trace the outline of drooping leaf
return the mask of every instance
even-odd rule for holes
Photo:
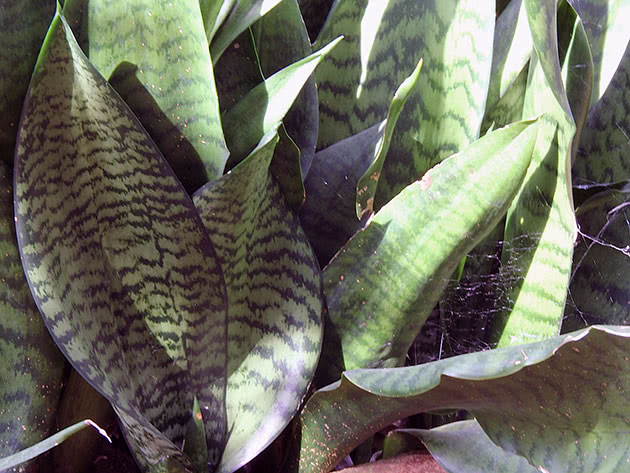
[[[80,431],[89,426],[94,428],[97,432],[111,442],[106,432],[96,424],[89,420],[85,420],[68,427],[57,433],[23,450],[8,457],[0,458],[0,471],[9,471],[9,469],[17,466],[42,454],[58,445]],[[24,471],[23,468],[17,471]]]
[[[175,3],[156,0],[131,0],[123,2],[108,0],[68,0],[65,9],[77,10],[76,3],[80,3],[87,18],[87,54],[90,61],[111,84],[131,108],[157,145],[188,192],[193,192],[207,182],[222,176],[228,153],[222,130],[213,69],[198,0],[182,0]]]
[[[393,97],[386,120],[318,152],[314,163],[305,183],[307,191],[307,199],[300,213],[300,219],[322,266],[328,263],[332,257],[361,226],[361,219],[373,213],[374,198],[380,175],[398,119],[407,100],[417,83],[422,65],[421,60],[411,76],[404,80]]]
[[[50,434],[55,425],[55,415],[61,394],[65,361],[53,342],[33,301],[20,261],[15,230],[12,196],[12,174],[8,163],[0,160],[0,187],[2,194],[0,205],[0,358],[0,398],[3,406],[0,412],[0,458],[13,454],[42,440]],[[27,468],[22,471],[33,471]]]
[[[355,235],[334,258],[324,272],[324,285],[330,325],[327,330],[321,366],[331,380],[337,379],[342,370],[363,367],[398,366],[403,362],[408,349],[436,303],[449,278],[461,260],[501,219],[521,184],[530,161],[537,130],[536,122],[521,122],[488,134],[465,149],[429,171],[422,180],[412,184],[374,215],[366,228]]]
[[[280,3],[282,0],[229,0],[223,2],[213,27],[211,31],[206,33],[210,43],[210,51],[212,60],[216,63],[227,48],[236,38],[250,26],[260,19]],[[202,7],[206,4],[212,4],[207,0],[202,2]]]
[[[526,94],[523,117],[531,117],[543,114],[531,165],[523,185],[508,212],[502,256],[502,277],[504,284],[503,309],[495,320],[492,337],[500,346],[530,342],[559,334],[568,286],[575,237],[577,232],[573,209],[570,169],[573,143],[577,139],[575,118],[584,118],[577,99],[570,104],[563,80],[567,74],[579,74],[583,82],[580,90],[585,97],[590,97],[589,74],[582,69],[573,69],[574,64],[583,64],[586,59],[591,60],[584,30],[578,17],[570,10],[574,19],[574,33],[571,44],[563,59],[566,72],[564,78],[559,59],[555,0],[535,1],[525,0],[530,27],[536,53],[530,61],[528,88]]]
[[[304,85],[324,56],[340,42],[342,38],[337,38],[326,47],[274,74],[252,90],[240,101],[226,112],[223,116],[223,125],[225,130],[227,143],[231,154],[228,164],[230,168],[243,160],[265,134],[274,127],[276,123],[283,118]]]
[[[227,390],[228,440],[218,472],[232,472],[256,456],[278,435],[296,413],[313,375],[321,347],[323,298],[318,266],[308,241],[269,170],[269,166],[278,138],[276,124],[249,157],[216,183],[207,185],[194,194],[193,199],[208,230],[225,275],[229,303],[228,314],[228,379]]]
[[[413,367],[347,371],[341,380],[316,392],[307,403],[298,419],[295,448],[291,455],[294,463],[286,470],[306,473],[328,471],[364,439],[396,420],[415,413],[447,408],[466,409],[472,413],[491,440],[504,450],[524,457],[541,472],[566,473],[579,471],[605,473],[618,472],[630,459],[630,450],[626,441],[628,417],[625,400],[630,386],[628,355],[630,348],[630,331],[628,327],[596,326],[577,332],[529,344],[464,355]]]
[[[478,423],[473,420],[452,423],[429,430],[417,430],[407,429],[399,431],[415,436],[420,439],[431,453],[448,473],[480,473],[495,472],[526,473],[539,473],[543,471],[530,465],[526,459],[516,454],[507,451],[497,446],[486,434]]]
[[[630,245],[629,221],[630,217],[629,195],[627,191],[605,191],[588,200],[579,208],[577,213],[580,231],[579,243],[575,250],[573,271],[569,290],[563,330],[571,330],[598,323],[626,325],[630,324],[629,310],[630,304],[630,278],[628,260]]]
[[[26,93],[30,77],[37,58],[38,53],[50,22],[54,14],[55,5],[53,1],[45,0],[28,0],[24,1],[0,2],[0,42],[3,46],[0,52],[0,159],[10,164],[13,162],[16,135],[23,101]]]
[[[423,73],[399,121],[379,183],[375,208],[379,208],[406,186],[423,175],[427,170],[448,156],[459,151],[478,137],[485,106],[491,68],[493,35],[495,21],[494,2],[479,2],[467,0],[339,0],[317,40],[316,49],[342,33],[347,39],[326,58],[316,72],[320,110],[318,148],[322,149],[378,123],[385,118],[393,92],[403,80],[412,73],[420,58],[424,59]]]
[[[18,242],[25,271],[35,300],[55,341],[77,371],[114,405],[138,459],[146,467],[172,455],[189,465],[177,445],[181,445],[194,396],[198,397],[207,435],[210,464],[217,461],[223,445],[225,430],[224,406],[226,341],[225,335],[226,303],[222,273],[202,223],[190,199],[157,148],[124,103],[85,58],[64,19],[57,13],[45,40],[28,93],[17,143],[14,193]]]

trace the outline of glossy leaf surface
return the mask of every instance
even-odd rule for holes
[[[226,304],[222,273],[202,223],[187,194],[152,141],[123,102],[85,58],[64,19],[58,13],[50,27],[28,93],[18,138],[14,193],[18,239],[23,265],[36,303],[60,349],[84,378],[114,405],[139,460],[146,467],[172,455],[187,463],[179,449],[192,408],[193,396],[199,398],[211,463],[217,461],[223,446],[225,430],[224,392],[225,388]]]
[[[227,387],[228,439],[219,472],[232,472],[253,458],[275,438],[294,416],[310,382],[319,356],[322,334],[321,316],[323,308],[322,289],[317,262],[296,217],[289,208],[276,181],[268,171],[277,140],[277,123],[247,159],[214,184],[209,184],[194,194],[193,199],[208,230],[226,278],[228,301],[228,382]]]
[[[409,186],[375,215],[366,228],[355,235],[325,269],[323,277],[330,322],[328,345],[324,346],[322,365],[332,380],[337,379],[343,369],[398,366],[403,362],[408,349],[436,303],[449,278],[461,260],[501,219],[522,182],[530,161],[537,130],[536,122],[520,122],[489,134],[429,171],[421,180]]]
[[[524,457],[541,472],[616,472],[630,460],[630,450],[625,438],[629,420],[625,402],[630,385],[628,354],[630,347],[630,330],[626,327],[596,326],[577,332],[530,344],[464,355],[413,367],[347,371],[340,381],[318,391],[309,400],[300,416],[296,434],[301,446],[295,456],[299,461],[288,470],[304,473],[328,471],[364,439],[396,420],[415,413],[447,408],[466,409],[472,413],[491,440],[504,450]]]

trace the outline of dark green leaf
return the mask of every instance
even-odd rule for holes
[[[55,2],[50,0],[23,0],[0,2],[0,42],[2,46],[0,53],[0,159],[10,164],[13,162],[16,135],[24,98],[26,93],[30,77],[42,42],[55,10]]]
[[[218,472],[232,472],[256,456],[279,434],[295,414],[312,378],[319,355],[322,333],[321,317],[323,302],[319,269],[313,253],[296,217],[288,207],[278,185],[268,170],[278,138],[275,124],[249,157],[216,183],[205,186],[192,197],[208,230],[225,275],[229,303],[228,314],[228,364],[227,405],[229,437]]]
[[[114,405],[126,429],[126,435],[142,465],[156,464],[168,455],[184,459],[179,448],[193,404],[193,395],[198,398],[206,429],[210,464],[217,462],[223,446],[226,427],[224,405],[226,354],[226,298],[222,273],[202,223],[190,199],[153,142],[123,102],[85,58],[64,19],[57,14],[46,37],[28,93],[18,137],[15,175],[16,227],[23,264],[34,298],[57,344],[76,370]]]

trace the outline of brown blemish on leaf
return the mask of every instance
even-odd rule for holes
[[[378,182],[378,181],[380,177],[380,172],[374,172],[370,177],[373,181]]]
[[[369,212],[369,213],[373,212],[373,210],[374,198],[371,198],[367,200],[365,208],[361,210],[360,214],[360,218],[363,218],[364,215]]]

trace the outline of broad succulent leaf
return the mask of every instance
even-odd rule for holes
[[[7,1],[0,3],[0,41],[3,46],[0,52],[0,159],[12,165],[16,137],[22,104],[27,90],[29,79],[37,58],[42,42],[55,11],[55,3],[49,0],[28,0],[24,1]]]
[[[324,346],[322,368],[333,381],[344,369],[401,366],[408,349],[436,303],[449,278],[461,260],[502,218],[521,184],[530,162],[537,129],[536,122],[520,122],[490,133],[429,171],[421,180],[408,187],[374,215],[365,229],[357,233],[342,249],[325,269],[323,277],[330,324]]]
[[[226,298],[222,273],[206,231],[189,197],[150,138],[128,108],[83,55],[67,24],[58,12],[52,23],[35,69],[27,96],[17,143],[14,193],[18,242],[24,268],[34,299],[55,341],[77,371],[116,407],[139,463],[147,467],[172,456],[189,465],[179,449],[192,408],[194,395],[199,401],[208,444],[209,464],[218,462],[225,436]]]
[[[86,54],[91,62],[128,104],[159,148],[188,192],[192,193],[204,184],[221,176],[228,156],[228,152],[222,130],[214,74],[198,0],[185,0],[174,2],[165,2],[157,0],[131,0],[123,2],[108,0],[69,0],[64,8],[75,11],[80,3],[85,16]]]
[[[307,199],[300,213],[301,221],[322,266],[328,263],[330,259],[361,226],[361,220],[373,213],[374,199],[380,175],[398,119],[408,98],[417,84],[422,64],[421,60],[412,74],[399,87],[393,97],[387,117],[384,121],[318,152],[314,163],[305,183],[307,191]]]
[[[552,0],[542,2],[525,0],[531,32],[536,53],[530,62],[528,88],[526,93],[523,117],[531,117],[543,114],[532,161],[523,185],[508,212],[502,256],[502,277],[504,285],[503,311],[494,322],[493,338],[500,346],[529,342],[556,335],[560,330],[568,286],[574,243],[577,232],[573,208],[570,173],[571,154],[576,132],[576,126],[564,83],[558,56],[558,43],[556,21],[556,1]],[[575,41],[564,57],[573,73],[580,73],[580,69],[572,70],[572,66],[590,56],[584,31],[577,16]],[[590,97],[590,87],[581,88],[585,97]],[[581,78],[588,86],[588,74]],[[585,115],[576,108],[576,116]]]
[[[21,264],[16,237],[12,197],[12,174],[7,163],[0,161],[0,188],[2,192],[0,203],[0,296],[0,358],[2,362],[0,369],[0,398],[2,402],[0,413],[0,457],[4,457],[37,443],[47,437],[55,427],[55,416],[62,390],[65,360],[53,342],[33,300]],[[33,471],[23,465],[26,471]]]
[[[630,347],[630,331],[629,327],[596,326],[580,331],[530,344],[464,355],[422,365],[401,368],[352,370],[345,372],[341,380],[316,392],[309,400],[299,417],[296,429],[296,450],[292,455],[295,461],[287,470],[305,473],[329,471],[355,447],[368,437],[396,420],[415,413],[446,409],[465,409],[471,412],[491,440],[506,452],[522,456],[540,472],[616,472],[630,460],[630,451],[625,434],[629,420],[625,401],[630,385],[628,354]]]
[[[529,464],[527,460],[523,457],[505,450],[496,445],[487,435],[477,421],[469,420],[452,423],[429,430],[423,430],[407,429],[399,431],[416,437],[421,440],[432,455],[448,473],[482,473],[493,472],[528,473],[541,473],[541,470]]]
[[[495,21],[494,2],[477,2],[466,0],[361,0],[338,0],[317,41],[316,49],[342,33],[347,39],[326,58],[316,72],[320,107],[319,148],[324,148],[374,125],[385,118],[393,92],[403,80],[412,73],[420,58],[424,59],[423,73],[399,121],[381,177],[376,199],[375,209],[379,208],[406,186],[423,175],[427,170],[448,156],[459,151],[478,137],[485,106],[491,68],[493,35]]]
[[[281,432],[295,414],[312,378],[321,348],[323,298],[318,265],[306,237],[269,170],[269,166],[278,140],[276,124],[247,158],[219,181],[207,185],[194,194],[193,199],[208,230],[225,275],[229,303],[228,314],[228,358],[227,407],[228,437],[219,472],[232,472],[256,456]]]

